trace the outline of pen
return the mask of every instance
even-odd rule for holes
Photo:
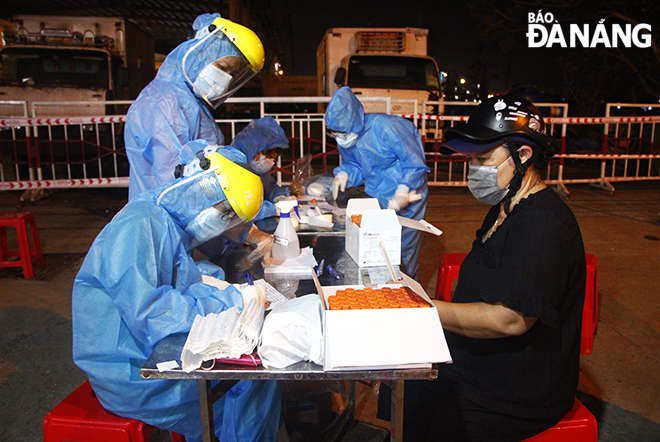
[[[246,272],[245,275],[246,280],[249,285],[254,285],[254,282],[252,276],[250,272]]]
[[[326,267],[328,271],[331,275],[337,279],[340,279],[340,277],[337,273],[332,267],[329,263]]]
[[[315,271],[317,276],[321,276],[323,273],[324,259],[322,259],[320,263],[315,267]]]

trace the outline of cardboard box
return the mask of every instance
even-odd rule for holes
[[[324,338],[325,348],[324,371],[361,369],[428,368],[433,363],[451,362],[451,357],[437,311],[433,306],[428,296],[417,282],[404,275],[405,285],[411,288],[432,306],[427,308],[409,308],[354,310],[328,310],[327,297],[334,295],[336,291],[347,287],[364,288],[364,286],[330,286],[322,287],[322,296],[325,302],[324,321]],[[400,283],[389,287],[400,287]]]
[[[376,198],[353,198],[348,201],[346,212],[346,233],[345,246],[346,250],[351,257],[360,267],[379,266],[385,266],[386,262],[378,243],[383,242],[391,264],[400,266],[401,260],[401,227],[395,211],[390,209],[381,209]],[[352,215],[361,215],[360,228],[350,220]]]

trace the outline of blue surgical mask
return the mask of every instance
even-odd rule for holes
[[[468,186],[470,191],[475,198],[481,202],[491,205],[495,205],[504,199],[509,190],[508,187],[504,189],[500,189],[497,182],[499,168],[505,163],[513,157],[510,156],[498,166],[469,165],[468,180]]]

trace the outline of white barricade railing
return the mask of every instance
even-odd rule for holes
[[[0,191],[32,188],[95,187],[128,186],[128,165],[123,144],[123,126],[125,115],[61,117],[0,117]],[[588,118],[567,117],[568,106],[563,103],[538,103],[538,108],[550,107],[554,116],[546,118],[548,129],[561,143],[560,153],[554,157],[544,179],[567,194],[566,184],[591,183],[613,192],[610,182],[660,179],[660,151],[656,126],[660,121],[659,116],[611,116],[610,111],[616,107],[638,107],[646,105],[610,105],[606,117]],[[216,121],[228,141],[255,118],[271,115],[282,126],[290,140],[290,146],[278,160],[275,174],[279,184],[288,184],[293,180],[298,159],[311,154],[313,171],[330,173],[341,162],[333,139],[327,137],[324,116],[324,107],[329,97],[259,98],[230,98],[225,104],[236,108],[246,106],[252,114],[245,118],[221,118]],[[418,123],[425,146],[427,162],[433,171],[429,175],[429,186],[467,186],[467,163],[465,157],[441,154],[439,147],[443,131],[468,120],[468,115],[427,115],[423,113],[401,115]],[[458,102],[426,102],[422,107],[423,112],[435,105],[447,109],[466,108],[459,113],[469,113],[476,103]],[[588,151],[574,150],[575,134],[589,127],[591,137]],[[389,110],[395,101],[384,98],[366,98],[362,101],[382,101]],[[49,103],[34,103],[31,109],[33,113],[47,109]],[[595,164],[596,167],[574,167],[567,173],[566,166],[578,161],[582,164]],[[429,121],[434,121],[434,128],[424,126]],[[428,137],[432,130],[436,130],[434,139]],[[106,103],[126,105],[131,102]]]
[[[31,116],[36,117],[68,116],[71,115],[88,116],[93,117],[106,114],[121,115],[125,114],[130,106],[133,102],[132,100],[116,100],[114,101],[93,101],[89,102],[73,101],[43,102],[34,102],[30,103]]]
[[[126,117],[122,115],[106,115],[108,116],[20,118],[13,117],[0,120],[0,190],[12,190],[43,187],[110,187],[127,185],[128,165],[123,146],[123,125]]]
[[[28,106],[27,102],[23,101],[0,101],[0,115],[14,116],[21,117],[28,117]]]
[[[567,118],[549,118],[550,122],[567,126],[579,136],[573,138],[562,137],[561,152],[554,157],[559,161],[558,175],[554,183],[567,194],[566,184],[588,183],[614,193],[613,182],[652,180],[660,180],[660,141],[656,127],[660,122],[660,116],[607,116],[603,117]],[[582,177],[567,176],[565,166],[567,161],[574,162],[580,160]],[[578,135],[585,130],[592,133],[602,133],[598,140],[593,140],[591,146],[578,146],[578,141],[590,138]],[[639,104],[634,107],[645,106]],[[598,130],[601,125],[603,130]]]
[[[656,126],[660,121],[660,116],[608,116],[602,117],[571,118],[567,117],[545,117],[549,132],[562,143],[558,154],[554,156],[545,178],[549,184],[557,185],[560,191],[568,195],[565,184],[590,183],[609,191],[614,192],[611,182],[654,180],[660,179],[660,140]],[[439,152],[440,140],[426,139],[426,150],[427,162],[432,170],[428,185],[439,186],[467,186],[467,159],[462,156],[448,156]],[[576,139],[568,134],[571,128],[603,125],[602,136],[599,140],[593,140],[592,151],[597,153],[582,154],[567,148],[567,142]],[[592,175],[578,178],[565,176],[566,160],[585,160],[586,164],[596,162],[601,166],[590,169],[581,169],[577,172]],[[455,123],[467,121],[468,116],[444,115],[423,115],[417,117],[423,120],[443,122],[442,130],[455,126]],[[538,107],[549,106],[555,109],[563,109],[562,114],[567,114],[567,105],[559,103],[539,103]],[[640,108],[648,105],[636,104],[627,106]],[[412,114],[402,116],[412,118]],[[429,150],[429,141],[432,146]]]

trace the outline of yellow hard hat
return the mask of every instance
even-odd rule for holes
[[[248,61],[252,69],[255,73],[259,71],[263,68],[265,61],[265,52],[261,40],[253,31],[246,27],[223,18],[216,18],[213,22],[211,26],[215,26],[220,29],[227,38],[238,48]]]
[[[217,167],[216,174],[227,199],[238,216],[244,221],[251,221],[257,215],[261,208],[263,201],[263,187],[260,177],[216,152],[205,156],[210,162],[210,168]]]

